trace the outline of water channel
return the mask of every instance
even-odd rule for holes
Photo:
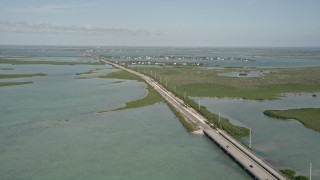
[[[297,121],[288,121],[271,118],[264,115],[262,111],[269,110],[277,110],[301,108],[312,108],[310,107],[320,108],[319,93],[300,93],[301,94],[288,94],[277,100],[270,100],[260,101],[239,99],[217,98],[193,98],[198,101],[200,99],[202,104],[208,108],[212,112],[217,114],[220,112],[221,116],[228,118],[234,123],[246,127],[251,128],[253,132],[252,141],[253,150],[259,155],[279,169],[291,168],[296,170],[298,174],[308,176],[309,172],[309,164],[313,163],[313,177],[320,178],[320,158],[319,154],[320,150],[320,145],[319,141],[320,137],[320,133],[307,128]],[[248,144],[248,138],[243,139],[245,144]],[[313,98],[313,94],[318,96]]]

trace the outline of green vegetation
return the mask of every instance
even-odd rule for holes
[[[218,125],[227,132],[234,137],[238,139],[241,137],[249,135],[249,130],[246,128],[234,125],[227,119],[223,118],[220,118],[220,124],[219,122],[219,118],[217,115],[213,114],[206,109],[203,105],[199,111],[203,116],[204,116],[212,123]],[[116,109],[117,110],[127,109],[132,108],[140,107],[152,104],[153,104],[160,101],[159,100],[155,101],[152,99],[158,99],[153,95],[151,94],[155,93],[159,96],[160,96],[156,91],[149,87],[149,93],[151,97],[149,99],[149,95],[142,99],[127,103],[124,107]],[[128,72],[124,71],[118,71],[116,72],[110,73],[106,75],[100,76],[98,77],[103,78],[107,78],[128,79],[133,80],[142,81],[141,78]],[[192,99],[188,98],[185,99],[181,92],[176,91],[176,93],[170,86],[166,86],[163,82],[163,86],[165,87],[172,92],[175,92],[176,95],[182,99],[183,99],[191,106],[195,109],[198,109],[198,104],[193,101]],[[186,120],[181,117],[179,117],[179,112],[174,112],[182,123],[188,130],[188,131],[192,131],[195,127],[196,126],[185,122]],[[190,126],[195,126],[193,127],[188,127]],[[101,112],[105,112],[107,111],[103,111]]]
[[[37,76],[47,76],[47,74],[39,73],[35,73],[37,74],[0,74],[0,79],[4,79],[21,78],[25,78]],[[28,81],[26,82],[0,82],[0,87],[7,86],[12,86],[19,85],[30,84],[34,83],[32,81]]]
[[[218,116],[210,112],[203,106],[198,111],[204,116],[212,123],[213,123],[217,126],[221,127],[223,129],[235,138],[240,139],[241,137],[249,135],[249,129],[242,127],[234,125],[227,119],[221,117],[219,122]],[[161,102],[163,99],[155,90],[148,86],[149,94],[145,97],[141,99],[127,103],[126,103],[124,107],[119,108],[111,111],[141,107],[153,104],[157,102]],[[121,71],[114,72],[104,75],[98,76],[98,78],[108,78],[125,79],[141,81],[143,80],[139,77],[126,71],[119,70]],[[175,93],[179,98],[183,99],[190,105],[195,109],[198,109],[198,105],[191,99],[183,96],[181,92],[177,91],[170,86],[167,86],[167,83],[164,83],[164,81],[159,82],[170,91]],[[190,122],[183,118],[180,113],[173,110],[173,111],[177,116],[181,122],[187,129],[188,131],[192,131],[197,128],[195,124],[190,124]],[[154,94],[157,94],[161,99],[160,101]],[[185,69],[185,67],[181,68],[177,67],[178,70]],[[112,110],[97,112],[100,113],[107,112]],[[179,72],[174,72],[170,74],[179,74]],[[172,109],[174,107],[168,106]]]
[[[229,134],[235,138],[239,140],[240,140],[241,137],[248,136],[249,134],[249,129],[239,126],[232,124],[228,119],[221,117],[220,116],[220,121],[218,115],[212,113],[203,106],[202,107],[201,105],[199,110],[199,105],[194,101],[192,99],[186,98],[185,100],[189,105],[195,109],[201,114],[208,120],[210,124],[208,124],[213,128],[218,127],[224,130]],[[211,124],[212,122],[214,125]]]
[[[95,70],[88,70],[90,71],[80,73],[76,73],[76,75],[86,75],[95,73]]]
[[[279,110],[270,110],[264,111],[264,114],[268,116],[280,119],[286,119],[290,120],[291,119],[295,119],[301,122],[306,127],[316,131],[320,132],[320,108],[301,108],[303,109],[299,109]]]
[[[219,120],[219,116],[215,114],[212,113],[205,108],[207,107],[201,106],[199,110],[199,105],[193,100],[186,96],[185,95],[182,91],[171,86],[166,84],[165,80],[160,82],[165,88],[172,92],[181,99],[183,100],[189,105],[196,110],[205,117],[206,117],[210,124],[213,128],[216,126],[221,127],[219,128],[223,129],[229,134],[235,138],[239,140],[241,137],[248,136],[249,134],[249,129],[240,126],[234,125],[227,119],[222,117],[220,117],[220,122]],[[160,80],[160,78],[158,79],[154,77],[156,80]],[[211,124],[213,123],[214,125]]]
[[[267,99],[277,99],[282,93],[299,92],[313,92],[320,91],[320,75],[319,77],[320,67],[310,68],[275,69],[269,70],[271,72],[262,77],[251,78],[229,77],[220,76],[217,74],[235,71],[245,71],[258,70],[255,68],[217,68],[211,69],[200,67],[182,66],[172,68],[144,67],[139,69],[140,71],[152,77],[163,84],[167,89],[174,93],[179,97],[184,100],[195,109],[196,109],[212,123],[228,132],[229,134],[238,139],[243,136],[247,136],[249,132],[249,129],[231,124],[230,121],[224,118],[219,119],[218,115],[216,115],[210,112],[203,106],[199,109],[198,104],[187,96],[198,97],[220,97],[239,98],[260,100]]]
[[[32,81],[28,81],[26,82],[0,82],[0,87],[7,86],[12,86],[19,85],[30,84],[34,83]]]
[[[166,103],[171,110],[176,116],[184,127],[185,127],[188,132],[192,132],[200,129],[199,128],[196,124],[195,124],[190,121],[186,120],[184,116],[179,112],[170,104],[166,101]]]
[[[196,84],[190,84],[179,87],[179,90],[188,90],[191,96],[204,97],[216,97],[221,98],[225,97],[234,98],[253,99],[255,100],[274,99],[278,98],[282,93],[301,92],[318,91],[320,87],[316,87],[315,85],[308,85],[290,84],[274,85],[255,87],[246,87],[249,89],[242,89],[235,87],[230,87],[229,85],[219,84],[194,83]]]
[[[96,73],[96,71],[103,69],[101,68],[95,68],[97,69],[88,70],[90,71],[80,73],[76,73],[76,75],[86,75]]]
[[[46,61],[27,61],[11,59],[0,59],[0,64],[4,64],[21,65],[31,65],[38,64],[55,65],[101,65],[104,63],[98,62],[64,62]]]
[[[37,76],[47,76],[47,74],[39,73],[35,73],[37,74],[0,74],[0,79],[4,79],[21,78],[25,78]],[[27,84],[31,84],[34,82],[30,81],[26,81],[24,82],[0,82],[0,87],[5,86],[13,86]]]
[[[280,172],[291,180],[293,180],[294,179],[295,171],[290,169],[286,169],[284,170],[280,170]]]
[[[14,70],[14,68],[0,68],[0,70]]]
[[[160,94],[156,91],[149,85],[147,87],[148,93],[144,98],[140,99],[130,102],[126,103],[124,107],[118,108],[113,110],[109,110],[98,112],[99,113],[122,110],[126,109],[137,108],[146,106],[154,104],[159,102],[163,102],[164,100]],[[143,80],[139,77],[126,71],[124,71],[120,70],[120,71],[110,73],[106,75],[100,76],[98,77],[101,78],[112,78],[121,79],[134,80],[141,81]],[[186,128],[188,132],[192,132],[193,131],[198,130],[197,125],[193,124],[192,124],[188,121],[173,107],[168,103],[166,102],[169,107],[172,111],[177,117],[185,128]],[[124,81],[117,81],[113,83],[119,83]]]
[[[24,78],[38,76],[47,76],[47,74],[39,73],[35,73],[37,74],[0,74],[0,79],[4,79],[17,78]]]
[[[140,68],[140,72],[146,72],[146,74],[151,75],[151,70],[153,76],[161,77],[162,81],[167,81],[168,86],[176,86],[176,90],[182,92],[186,92],[188,96],[199,97],[215,97],[222,98],[227,97],[232,98],[255,99],[253,100],[275,99],[280,97],[284,93],[312,92],[316,92],[320,91],[320,71],[320,67],[304,68],[276,69],[267,70],[272,72],[261,77],[248,78],[219,76],[218,74],[236,71],[243,72],[243,71],[260,70],[265,70],[267,69],[247,68],[214,68],[212,69],[200,67],[184,66],[170,68],[148,67]]]
[[[296,175],[295,180],[308,180],[309,178],[305,176],[297,176]]]
[[[144,106],[155,104],[155,103],[163,101],[163,99],[153,88],[148,85],[147,87],[147,91],[148,91],[146,96],[140,99],[130,102],[126,103],[124,107],[119,108],[112,110],[102,111],[98,113],[101,113],[111,111],[115,111],[127,109],[143,107]],[[112,78],[119,79],[134,80],[141,81],[143,80],[139,77],[126,71],[119,70],[121,71],[113,72],[105,75],[97,76],[100,78]],[[119,83],[123,81],[117,81],[114,83]]]
[[[77,77],[74,79],[93,79],[95,77]]]
[[[147,89],[148,91],[146,96],[140,99],[126,103],[124,107],[116,108],[118,109],[102,111],[98,112],[99,113],[107,112],[112,111],[116,111],[128,109],[144,107],[145,106],[152,105],[159,102],[162,102],[163,100],[162,96],[159,95],[153,88],[148,85]]]
[[[294,170],[288,169],[284,169],[286,170],[280,170],[281,173],[291,180],[308,180],[309,178],[305,176],[295,176],[296,172]]]
[[[120,71],[109,73],[105,75],[98,76],[98,78],[112,78],[119,79],[134,80],[142,82],[142,79],[136,75],[129,73],[130,72],[120,70]]]

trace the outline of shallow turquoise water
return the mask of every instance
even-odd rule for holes
[[[19,66],[15,71],[38,73],[48,71],[49,76],[30,78],[36,83],[29,85],[25,85],[0,88],[0,179],[147,179],[252,179],[244,171],[215,145],[204,136],[189,134],[180,123],[166,105],[162,103],[142,108],[101,114],[95,114],[99,111],[119,107],[126,102],[142,97],[145,92],[145,83],[133,81],[125,81],[121,83],[114,83],[117,79],[88,79],[82,80],[76,79],[75,73],[84,72],[97,67],[87,66],[62,66],[39,65],[35,66]]]

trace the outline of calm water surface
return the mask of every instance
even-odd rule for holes
[[[0,46],[0,57],[10,57],[15,56],[30,57],[39,57],[42,59],[46,60],[46,57],[53,58],[55,57],[57,61],[63,58],[70,60],[75,56],[82,57],[84,51],[93,55],[108,56],[174,56],[197,57],[205,57],[214,58],[218,57],[225,58],[246,58],[256,60],[247,62],[231,60],[226,61],[220,60],[209,61],[205,60],[202,61],[194,60],[181,61],[177,60],[148,60],[146,61],[165,62],[179,62],[183,63],[185,62],[202,63],[208,66],[231,67],[272,67],[276,68],[283,67],[307,67],[320,66],[320,47],[306,48],[267,48],[269,47],[261,48],[238,48],[216,47],[200,48],[166,47],[88,47],[48,46]]]
[[[162,103],[142,108],[101,114],[96,114],[96,112],[121,106],[126,102],[142,97],[145,93],[145,83],[133,81],[125,81],[121,83],[114,83],[117,79],[76,79],[75,73],[84,72],[101,66],[76,66],[24,65],[16,66],[12,73],[47,73],[50,75],[45,77],[26,78],[35,82],[33,84],[0,88],[0,179],[117,179],[191,179],[252,179],[244,171],[217,147],[204,136],[187,133],[175,116],[166,105]],[[106,66],[104,72],[114,71]]]
[[[272,164],[281,169],[288,168],[293,168],[299,173],[308,176],[309,170],[309,164],[313,163],[313,177],[320,179],[320,133],[307,128],[297,121],[287,121],[275,119],[268,117],[263,114],[263,111],[273,109],[282,110],[282,109],[305,108],[313,107],[320,108],[320,93],[316,93],[318,97],[312,97],[312,94],[308,93],[304,93],[302,94],[290,94],[278,100],[259,101],[238,99],[201,98],[201,103],[211,111],[218,114],[220,112],[222,116],[229,118],[234,123],[251,128],[253,131],[252,145],[255,152]],[[244,139],[244,143],[248,144],[248,139]],[[200,98],[194,98],[198,100]]]
[[[130,81],[115,83],[116,79],[75,79],[79,77],[94,76],[114,71],[110,66],[64,66],[42,65],[20,65],[0,64],[0,68],[13,68],[13,70],[0,70],[4,74],[27,73],[44,73],[50,76],[0,80],[1,82],[10,81],[34,81],[34,84],[8,87],[0,87],[0,179],[140,179],[252,179],[241,168],[205,137],[187,133],[180,123],[166,105],[161,103],[143,108],[100,114],[96,112],[119,107],[125,103],[142,97],[145,93],[145,83]],[[309,162],[313,162],[313,177],[320,179],[320,133],[308,129],[296,121],[281,121],[264,116],[262,112],[267,109],[283,109],[309,107],[320,107],[319,93],[315,99],[309,94],[296,94],[274,101],[255,101],[236,99],[222,99],[202,98],[201,103],[214,113],[221,112],[222,116],[229,118],[233,122],[253,129],[253,150],[277,168],[294,168],[299,174],[308,175]],[[168,55],[185,56],[234,57],[255,59],[255,62],[225,61],[201,61],[209,66],[289,67],[297,67],[320,66],[320,48],[261,49],[217,48],[159,48],[127,47],[80,47],[0,46],[0,57],[20,56],[23,60],[60,61],[94,61],[83,56],[83,50],[88,50],[95,55],[118,56]],[[92,70],[97,68],[106,68],[93,74],[77,76],[75,74]],[[244,143],[248,143],[248,139],[243,139]]]

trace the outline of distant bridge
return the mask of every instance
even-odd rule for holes
[[[199,125],[199,127],[203,130],[204,134],[208,137],[218,145],[230,156],[243,167],[246,171],[250,173],[254,178],[264,180],[287,180],[287,178],[269,164],[264,161],[251,151],[246,148],[246,147],[224,131],[218,128],[213,130],[209,125],[206,124],[207,120],[199,113],[194,109],[189,106],[185,106],[185,102],[166,89],[160,84],[150,77],[130,69],[126,68],[115,63],[111,62],[104,58],[95,57],[87,54],[87,56],[94,58],[100,61],[131,73],[137,75],[143,79],[151,86],[161,95],[187,119]]]

